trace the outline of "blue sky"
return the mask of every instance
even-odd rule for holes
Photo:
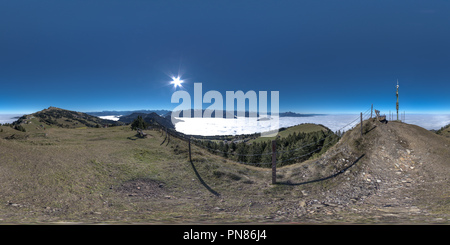
[[[184,89],[193,95],[193,83],[202,82],[203,91],[216,90],[225,95],[225,91],[280,91],[280,111],[292,111],[300,113],[351,113],[365,111],[372,104],[383,112],[395,111],[395,86],[398,78],[400,85],[400,110],[409,113],[450,113],[450,47],[450,2],[442,0],[420,1],[389,1],[371,0],[361,1],[299,0],[269,1],[265,0],[189,1],[156,0],[152,1],[122,0],[59,1],[39,0],[0,1],[0,113],[30,113],[52,106],[79,111],[154,109],[174,109],[178,104],[169,103],[174,91],[170,76],[179,74],[184,81]]]

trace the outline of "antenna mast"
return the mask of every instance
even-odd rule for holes
[[[399,113],[398,115],[399,111],[399,101],[398,96],[399,98],[399,87],[398,80],[397,78],[396,94],[397,100],[396,104],[397,116],[397,122],[399,119]]]

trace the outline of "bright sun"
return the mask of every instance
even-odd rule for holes
[[[180,87],[181,85],[182,82],[183,84],[183,80],[180,80],[180,77],[172,77],[173,81],[172,80],[171,84],[174,84],[175,89],[176,87]]]

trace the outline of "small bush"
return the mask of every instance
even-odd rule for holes
[[[214,170],[213,173],[214,176],[218,178],[220,178],[225,175],[225,173],[217,170]]]
[[[230,179],[235,180],[237,181],[241,179],[242,178],[238,175],[233,173],[230,173],[227,175]]]
[[[21,125],[15,125],[14,128],[15,129],[19,131],[26,132],[25,128]]]

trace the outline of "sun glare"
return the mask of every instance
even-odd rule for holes
[[[172,77],[173,81],[172,80],[171,84],[174,84],[175,89],[177,87],[181,87],[181,85],[183,82],[183,80],[180,80],[180,77]]]

